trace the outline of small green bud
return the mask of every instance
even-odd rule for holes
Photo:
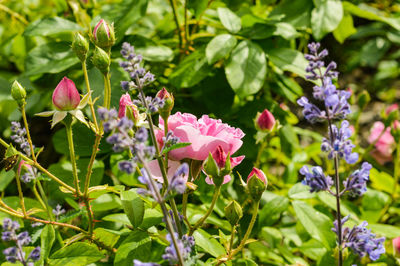
[[[371,98],[368,92],[369,91],[364,90],[359,94],[358,99],[358,103],[361,110],[362,110],[366,107],[369,102],[370,102]]]
[[[97,24],[94,29],[93,32],[93,38],[96,45],[103,49],[107,50],[111,48],[114,45],[115,41],[115,35],[114,31],[113,22],[110,26],[104,19],[101,19]]]
[[[218,186],[222,185],[223,180],[223,176],[221,179],[220,177],[220,171],[216,161],[214,159],[211,153],[209,153],[209,155],[207,159],[205,160],[203,169],[206,174],[207,175],[211,178],[216,186]]]
[[[20,107],[25,105],[26,103],[25,98],[26,100],[26,92],[25,90],[18,81],[15,80],[11,88],[11,94],[13,98],[18,104]]]
[[[385,128],[386,127],[390,127],[390,126],[394,121],[398,120],[399,116],[399,112],[398,110],[394,110],[389,113],[384,121]]]
[[[99,69],[103,74],[107,74],[109,71],[110,62],[110,58],[108,54],[102,49],[98,47],[96,47],[92,58],[92,61],[95,67]]]
[[[260,200],[263,193],[266,189],[268,183],[265,174],[261,170],[254,167],[253,168],[247,179],[247,187],[251,198],[256,202]]]
[[[233,200],[224,208],[225,212],[225,216],[232,226],[237,225],[240,219],[242,218],[243,214],[242,209],[239,203],[234,200]]]
[[[73,42],[72,43],[72,49],[75,53],[77,56],[82,62],[86,60],[87,55],[89,48],[89,44],[87,40],[79,33],[75,33]]]
[[[174,98],[164,87],[163,89],[159,91],[156,95],[156,97],[162,100],[164,100],[164,105],[161,109],[160,107],[159,110],[160,116],[165,120],[163,121],[167,120],[174,106]]]

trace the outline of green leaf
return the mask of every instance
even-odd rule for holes
[[[174,54],[171,48],[165,46],[159,45],[161,46],[153,46],[139,47],[135,48],[135,50],[137,54],[141,54],[143,56],[144,60],[154,62],[161,62],[170,61],[174,58]]]
[[[304,199],[313,198],[315,197],[315,193],[310,193],[309,188],[308,186],[304,185],[301,183],[296,183],[296,184],[292,186],[288,192],[288,196],[292,199]]]
[[[383,38],[379,37],[372,39],[368,41],[362,46],[361,51],[359,56],[361,65],[366,66],[375,67],[376,65],[379,61],[385,54],[387,52],[391,45],[389,41]]]
[[[209,64],[212,64],[221,59],[227,56],[237,44],[237,41],[235,37],[229,34],[220,34],[222,35],[218,35],[211,40],[208,44],[206,48],[206,56]]]
[[[372,233],[374,233],[378,235],[379,236],[383,236],[389,238],[395,238],[399,236],[400,234],[400,228],[396,226],[385,224],[369,224],[368,226],[372,231]]]
[[[266,60],[264,52],[259,46],[248,40],[244,40],[237,45],[233,51],[225,68],[226,77],[230,85],[236,94],[240,97],[245,97],[257,93],[263,85],[267,71]]]
[[[343,16],[343,10],[342,3],[338,0],[317,0],[313,2],[315,2],[316,6],[312,12],[311,19],[311,24],[313,35],[317,40],[321,40],[327,33],[331,32],[337,28]]]
[[[182,88],[191,87],[195,85],[201,81],[208,76],[211,70],[211,66],[208,65],[207,60],[204,49],[199,49],[194,52],[185,58],[172,73],[169,78],[170,83],[178,88]]]
[[[350,36],[356,33],[357,31],[355,27],[354,26],[353,19],[351,15],[347,13],[345,13],[340,23],[336,29],[334,30],[333,34],[335,38],[338,42],[342,43]]]
[[[269,17],[278,16],[284,16],[281,21],[286,22],[297,28],[301,28],[304,29],[310,27],[311,11],[313,7],[312,1],[308,0],[295,0],[297,1],[289,0],[283,0],[273,9],[269,16]]]
[[[272,63],[278,67],[283,70],[292,72],[304,78],[305,78],[306,74],[305,70],[308,64],[308,63],[304,56],[301,52],[287,48],[277,48],[268,51],[267,54]]]
[[[121,198],[122,206],[133,227],[136,228],[142,223],[144,215],[145,208],[144,206],[144,202],[139,196],[134,189],[132,189],[128,191],[123,191],[121,194]]]
[[[120,237],[119,235],[112,233],[106,229],[102,228],[96,228],[94,231],[94,233],[96,240],[101,242],[109,247],[114,247],[115,243],[116,244]]]
[[[162,154],[165,154],[173,150],[189,146],[190,144],[191,146],[191,143],[183,142],[179,143],[177,143],[172,145],[167,148],[163,149]]]
[[[61,249],[54,253],[50,258],[50,265],[55,266],[82,266],[90,264],[95,262],[103,258],[104,256],[94,244],[90,244],[78,242],[71,245]]]
[[[53,244],[55,239],[55,231],[52,225],[46,225],[43,229],[41,233],[41,250],[40,263],[43,264],[47,259],[49,255]]]
[[[7,172],[3,168],[0,173],[1,180],[0,185],[0,192],[3,192],[14,178],[15,174],[16,173],[12,170],[11,170]]]
[[[111,214],[106,216],[102,218],[102,220],[107,221],[119,223],[121,223],[125,225],[131,225],[131,223],[128,217],[125,213],[117,213],[115,214]]]
[[[322,192],[317,194],[318,198],[325,204],[333,210],[336,210],[336,198],[332,195],[325,192]],[[358,220],[358,214],[348,206],[347,202],[343,201],[341,203],[341,214],[345,216],[350,215],[351,219]]]
[[[259,225],[266,226],[270,226],[274,224],[279,218],[281,214],[281,213],[287,209],[289,205],[289,201],[286,197],[278,196],[265,204],[259,213],[259,219],[258,221]]]
[[[208,253],[215,257],[218,257],[224,254],[225,254],[225,250],[221,244],[212,236],[205,231],[201,229],[196,230],[193,235],[194,236],[196,245],[198,246]]]
[[[147,8],[148,0],[125,0],[109,5],[102,5],[102,11],[100,17],[111,23],[114,22],[115,31],[115,35],[117,42],[122,41],[126,31],[142,17],[145,15]]]
[[[228,8],[222,7],[221,7],[217,9],[218,15],[223,26],[229,31],[233,33],[236,33],[240,31],[241,27],[241,19],[233,12]]]
[[[71,44],[67,42],[50,42],[38,46],[34,48],[29,52],[25,62],[25,66],[26,72],[23,74],[26,76],[36,75],[46,73],[58,73],[65,70],[74,65],[80,62],[79,60],[70,48]]]
[[[328,249],[329,249],[335,245],[335,235],[331,229],[333,225],[331,220],[324,214],[316,210],[312,207],[306,203],[301,201],[293,201],[292,205],[299,220],[307,232],[314,238],[319,241]]]
[[[97,199],[92,202],[92,207],[93,211],[106,211],[114,209],[121,208],[121,203],[120,198],[113,194],[104,194],[100,196]]]
[[[121,243],[115,256],[114,265],[117,266],[132,266],[133,259],[137,259],[143,261],[147,261],[151,254],[150,249],[151,251],[151,239],[146,232],[139,231],[135,231],[130,233],[128,237]]]
[[[345,1],[343,1],[343,8],[346,12],[347,11],[353,15],[370,20],[374,20],[383,22],[389,25],[397,30],[400,30],[400,23],[397,18],[392,18],[379,15],[380,10],[378,10],[374,8],[369,5],[363,4],[361,4],[357,6],[349,2]]]
[[[24,36],[47,36],[60,33],[79,31],[83,30],[83,28],[77,24],[69,20],[58,17],[54,17],[50,18],[45,18],[37,20],[28,25],[24,32]]]

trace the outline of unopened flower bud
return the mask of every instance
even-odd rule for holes
[[[75,33],[74,38],[72,44],[72,49],[75,53],[77,56],[82,62],[86,60],[87,55],[89,48],[89,44],[87,40],[79,33]]]
[[[74,110],[79,105],[80,101],[80,96],[78,91],[73,81],[69,79],[65,76],[59,83],[55,89],[53,93],[52,98],[53,103],[56,108],[62,111]]]
[[[174,98],[164,87],[163,89],[159,91],[156,95],[156,97],[162,100],[164,100],[164,106],[161,108],[159,108],[159,112],[161,117],[165,120],[167,120],[174,106]]]
[[[115,35],[114,31],[113,22],[110,26],[104,19],[101,19],[97,24],[94,29],[93,32],[93,38],[96,45],[97,46],[103,49],[107,50],[112,46],[114,45],[115,41]]]
[[[390,127],[391,124],[395,121],[399,119],[399,111],[396,109],[393,110],[387,114],[387,116],[385,120],[384,119],[384,124],[386,127]]]
[[[207,159],[205,160],[203,168],[206,175],[210,177],[215,185],[218,186],[222,185],[223,181],[223,177],[220,177],[220,170],[217,163],[213,157],[211,153],[209,153],[209,155]]]
[[[118,117],[121,118],[125,116],[134,122],[135,126],[136,125],[138,124],[140,120],[140,116],[139,111],[137,107],[131,100],[130,95],[127,93],[122,95],[120,99]]]
[[[243,214],[242,209],[239,203],[234,200],[233,200],[224,208],[225,212],[225,216],[232,226],[237,225],[240,219],[242,218]]]
[[[368,91],[365,90],[361,92],[358,97],[358,104],[361,110],[363,110],[367,105],[370,101],[371,99],[369,94]]]
[[[104,74],[108,73],[109,71],[110,62],[110,58],[108,54],[102,49],[98,47],[96,47],[92,58],[93,65],[97,68]]]
[[[391,135],[392,135],[396,143],[400,141],[400,122],[397,120],[395,120],[392,125],[391,131]]]
[[[263,131],[271,131],[274,127],[276,123],[276,121],[274,117],[271,112],[270,112],[266,109],[261,113],[257,113],[256,120],[255,119],[256,128]]]
[[[20,107],[25,105],[26,103],[25,98],[26,100],[26,92],[25,90],[18,81],[14,81],[11,88],[11,94],[13,98],[18,104]]]
[[[263,171],[254,167],[253,168],[247,179],[247,186],[250,196],[254,201],[258,201],[260,200],[262,195],[266,188],[268,183],[267,179]]]

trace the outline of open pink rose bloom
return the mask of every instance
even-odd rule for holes
[[[172,150],[169,154],[169,158],[173,161],[179,161],[183,159],[190,159],[204,161],[208,156],[210,152],[216,160],[218,146],[222,150],[226,160],[228,152],[231,156],[242,146],[244,134],[241,129],[232,127],[224,123],[220,120],[213,119],[204,114],[199,120],[194,115],[187,113],[182,113],[178,112],[168,118],[168,130],[173,132],[174,135],[179,138],[180,142],[187,142],[192,144],[182,148]],[[157,162],[154,161],[150,163],[151,173],[156,176],[158,180],[162,179],[160,173]],[[156,130],[156,138],[161,148],[163,145],[164,130]],[[171,178],[175,169],[180,165],[175,162],[169,163],[168,177]],[[244,156],[240,156],[231,158],[232,168],[240,163],[244,158]],[[160,116],[159,127],[163,129],[164,121]],[[224,184],[230,180],[230,176],[225,176]],[[212,184],[212,181],[208,179],[207,183]]]
[[[383,164],[392,161],[392,154],[395,148],[395,141],[393,137],[390,132],[392,128],[388,127],[379,139],[378,138],[381,134],[385,127],[382,122],[378,121],[379,122],[375,122],[372,128],[368,139],[369,143],[373,143],[377,138],[378,140],[375,144],[375,150],[371,154],[378,163]]]

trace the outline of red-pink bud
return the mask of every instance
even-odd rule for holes
[[[109,25],[104,19],[101,19],[96,25],[93,31],[93,38],[96,45],[97,46],[101,48],[106,50],[113,46],[115,42],[115,36],[113,24]]]
[[[169,115],[170,115],[172,108],[173,110],[174,102],[174,98],[164,87],[163,89],[159,91],[156,95],[157,98],[164,100],[164,106],[161,108],[159,110],[161,117],[165,120],[167,120]]]
[[[270,131],[274,128],[276,121],[274,117],[271,112],[269,112],[266,108],[262,113],[257,115],[256,122],[257,127],[262,130]]]
[[[267,179],[263,171],[257,168],[253,167],[253,168],[249,175],[247,179],[247,184],[249,181],[254,175],[259,179],[264,182],[265,185],[267,185]]]
[[[224,151],[222,147],[222,146],[219,145],[215,151],[212,155],[218,166],[221,168],[225,167],[225,166],[227,155]]]
[[[121,96],[119,104],[119,108],[118,117],[121,118],[125,116],[126,114],[126,107],[128,106],[132,106],[133,104],[133,102],[132,102],[129,94],[127,93]]]
[[[391,105],[387,108],[385,112],[387,116],[388,115],[393,111],[398,110],[399,110],[399,108],[398,104],[393,104]]]
[[[108,37],[110,37],[110,30],[108,25],[104,19],[101,19],[96,25],[93,31],[93,36],[96,41],[98,38],[97,34],[100,28],[100,27],[104,27],[104,29]]]
[[[80,96],[78,91],[73,81],[69,79],[65,76],[59,83],[55,89],[53,93],[52,99],[54,106],[58,109],[62,111],[74,110],[79,105],[80,101]]]
[[[400,236],[395,238],[392,241],[393,246],[395,251],[395,253],[400,254]]]
[[[156,97],[160,98],[161,99],[165,99],[170,98],[172,97],[170,93],[164,88],[162,89],[161,90],[157,92]]]

